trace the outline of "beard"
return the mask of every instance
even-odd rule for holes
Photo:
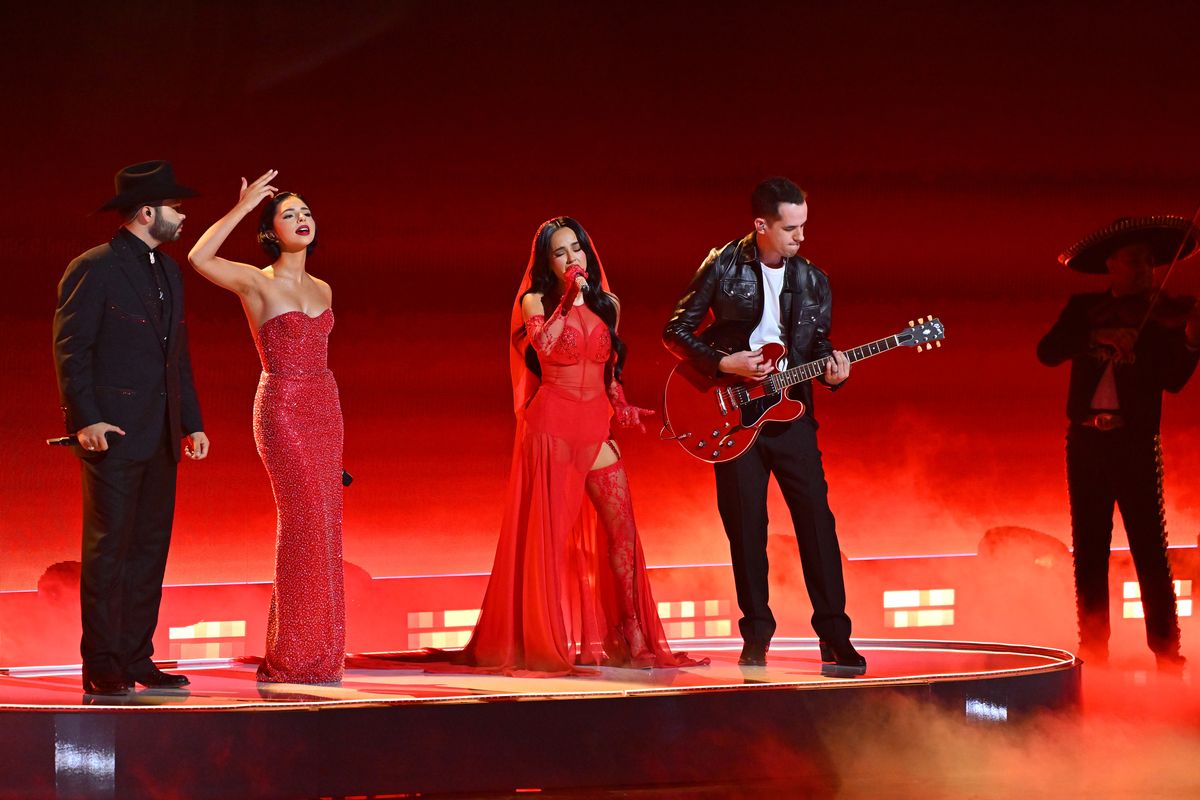
[[[155,217],[149,229],[150,236],[156,240],[163,243],[176,241],[180,236],[180,230],[182,221],[172,223],[165,220],[162,214],[162,207],[158,207],[156,212]]]

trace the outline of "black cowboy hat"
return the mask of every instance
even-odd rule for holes
[[[1108,274],[1106,259],[1119,248],[1133,244],[1148,244],[1153,250],[1155,262],[1160,265],[1170,263],[1177,256],[1182,260],[1196,253],[1200,240],[1200,231],[1187,218],[1171,215],[1159,215],[1146,217],[1123,217],[1086,237],[1058,256],[1060,262],[1073,270],[1093,274]]]
[[[154,160],[128,166],[115,173],[115,183],[116,195],[97,210],[126,210],[168,199],[182,199],[199,195],[195,190],[177,184],[171,164],[163,160]]]

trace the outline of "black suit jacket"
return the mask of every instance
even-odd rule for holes
[[[1121,412],[1130,428],[1146,432],[1158,432],[1160,421],[1163,391],[1178,392],[1186,384],[1200,361],[1200,351],[1188,350],[1183,330],[1170,330],[1151,320],[1142,331],[1135,346],[1133,364],[1114,364],[1114,377]],[[1071,360],[1071,371],[1066,413],[1071,423],[1077,423],[1091,412],[1091,401],[1108,362],[1100,358],[1091,343],[1092,330],[1113,325],[1097,321],[1098,312],[1113,301],[1110,292],[1075,294],[1069,300],[1055,324],[1039,343],[1037,353],[1039,360],[1049,367]]]
[[[702,371],[714,377],[719,374],[719,363],[723,355],[747,349],[750,337],[763,315],[764,289],[755,238],[752,234],[711,252],[699,268],[664,329],[663,342],[677,358],[690,360]],[[780,315],[790,368],[829,355],[835,350],[828,337],[831,325],[832,296],[826,274],[804,258],[796,256],[787,259],[780,299]],[[805,381],[789,389],[788,394],[812,409],[812,383]]]
[[[204,430],[193,381],[183,309],[183,289],[180,271],[173,259],[158,250],[154,253],[162,262],[171,304],[167,326],[160,322],[157,310],[149,300],[152,278],[139,242],[123,227],[109,243],[89,250],[71,262],[61,279],[53,333],[55,359],[61,405],[68,434],[100,421],[117,425],[127,432],[124,437],[109,437],[110,452],[119,457],[139,460],[149,458],[161,439],[165,424],[169,425],[175,461],[179,461],[181,436]],[[83,457],[96,457],[78,448]]]

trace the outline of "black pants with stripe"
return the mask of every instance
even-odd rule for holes
[[[1159,435],[1125,428],[1105,432],[1073,425],[1067,434],[1067,468],[1071,513],[1077,607],[1081,645],[1105,647],[1110,633],[1109,610],[1109,563],[1114,507],[1120,510],[1141,592],[1148,646],[1156,653],[1177,653],[1180,637],[1171,569],[1168,557],[1162,485],[1163,469]]]

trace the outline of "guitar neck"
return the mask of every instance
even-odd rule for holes
[[[823,374],[828,363],[832,361],[832,357],[824,357],[787,370],[775,376],[780,388],[786,388],[818,377]],[[898,335],[892,335],[844,352],[851,364],[890,350],[900,346]]]

